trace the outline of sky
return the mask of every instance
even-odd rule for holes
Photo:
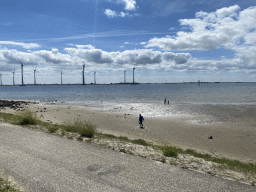
[[[256,0],[174,0],[41,0],[0,0],[0,72],[3,85],[21,84],[21,61],[24,65],[24,84],[34,84],[34,72],[37,84],[61,84],[61,72],[64,84],[75,84],[82,83],[82,75],[83,65],[85,65],[85,83],[94,83],[94,72],[96,72],[96,83],[100,84],[124,82],[124,71],[126,71],[126,82],[132,82],[133,76],[133,70],[135,66],[135,81],[141,83],[170,83],[203,81],[208,82],[256,82]]]

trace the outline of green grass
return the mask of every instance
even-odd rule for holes
[[[126,137],[121,136],[116,138],[121,141],[127,142],[131,141]]]
[[[172,146],[164,146],[163,148],[162,146],[163,155],[167,157],[173,157],[177,158],[179,152],[177,148],[178,147]]]
[[[120,141],[127,142],[128,142],[141,145],[146,146],[152,146],[151,144],[142,139],[138,139],[132,140],[128,138],[123,136],[119,136],[119,137],[109,134],[106,134],[98,133],[97,136],[102,138],[111,139],[116,139]]]
[[[137,140],[132,140],[132,143],[141,145],[145,146],[149,146],[151,145],[144,140],[142,139],[135,139]]]
[[[4,113],[0,113],[0,118],[3,122],[7,122],[14,117],[13,116],[12,114]]]
[[[82,136],[80,137],[86,137],[93,138],[96,132],[96,126],[93,124],[89,122],[78,120],[73,121],[75,122],[66,122],[64,126],[62,127],[65,131],[69,132],[73,132],[78,133]]]
[[[233,160],[225,158],[220,158],[212,157],[211,155],[207,154],[202,154],[190,149],[186,149],[188,150],[184,150],[184,153],[189,154],[195,157],[202,158],[207,161],[211,161],[220,164],[226,168],[237,171],[243,171],[247,173],[249,172],[256,173],[256,164],[251,163],[247,163],[241,162],[237,160]]]
[[[52,126],[47,127],[49,132],[51,133],[55,133],[59,128],[60,127],[56,125],[52,125]]]
[[[20,192],[20,190],[16,189],[12,186],[10,184],[10,182],[9,182],[5,179],[1,177],[0,178],[0,192]]]
[[[40,122],[39,118],[37,117],[36,113],[32,113],[34,112],[28,110],[21,112],[17,114],[13,115],[13,121],[15,124],[22,125],[38,125]]]
[[[120,152],[127,153],[125,150],[126,149],[120,149]]]

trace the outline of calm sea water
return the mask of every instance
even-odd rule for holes
[[[220,121],[226,121],[235,118],[232,116],[247,114],[256,115],[256,83],[214,83],[204,84],[204,83],[199,86],[196,84],[150,84],[128,85],[88,85],[84,86],[80,85],[29,86],[0,86],[0,99],[33,101],[45,104],[70,105],[75,105],[91,107],[99,111],[112,112],[116,112],[137,115],[141,112],[144,116],[157,117],[163,117],[174,118],[179,117],[186,118],[195,123],[210,123]],[[163,105],[164,97],[169,101],[169,105]]]

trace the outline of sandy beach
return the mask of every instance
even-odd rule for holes
[[[208,153],[214,156],[239,160],[245,162],[251,162],[256,163],[256,121],[252,114],[240,117],[238,117],[234,120],[226,122],[207,124],[195,124],[180,118],[169,118],[145,117],[144,125],[144,129],[139,129],[138,119],[138,115],[124,114],[116,113],[98,112],[92,108],[81,106],[68,106],[52,105],[30,104],[26,106],[29,110],[36,112],[37,114],[43,121],[50,122],[57,124],[62,124],[67,121],[72,121],[78,119],[89,121],[97,125],[98,132],[113,134],[117,136],[126,136],[131,139],[138,139],[140,138],[156,144],[172,144],[186,149],[190,148],[199,152]],[[1,110],[1,112],[15,113],[14,109],[6,108]],[[208,139],[209,135],[213,137],[213,139]]]

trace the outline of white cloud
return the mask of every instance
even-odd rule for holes
[[[95,49],[95,47],[91,45],[76,45],[77,48],[81,49],[86,48],[91,49]]]
[[[116,13],[116,12],[110,9],[106,9],[104,13],[109,17],[113,17],[111,18],[116,17],[119,15]]]
[[[110,18],[119,17],[124,17],[128,16],[132,17],[135,16],[139,16],[141,15],[134,13],[136,14],[131,14],[128,12],[122,12],[124,11],[119,12],[119,13],[113,10],[109,9],[105,9],[104,13]],[[108,1],[114,3],[115,3],[115,2],[119,4],[123,4],[125,5],[124,9],[127,11],[135,11],[136,9],[136,1],[134,0],[118,0],[114,1]]]
[[[64,54],[58,52],[58,49],[53,48],[52,51],[50,51],[42,50],[33,52],[32,54],[41,58],[47,63],[52,64],[68,64],[72,63],[72,59],[70,55]]]
[[[31,49],[38,48],[41,46],[36,43],[22,43],[18,42],[6,41],[0,41],[0,44],[11,45],[21,46],[26,49]]]
[[[138,14],[133,14],[121,12],[119,13],[110,9],[106,9],[104,13],[106,14],[104,15],[106,15],[110,18],[119,17],[123,17],[130,16],[128,17],[141,16]]]
[[[125,9],[129,11],[134,11],[136,8],[136,1],[134,0],[120,0],[117,2],[121,2],[125,4]]]
[[[127,50],[123,52],[117,52],[113,55],[115,55],[114,60],[115,60],[117,64],[122,64],[139,65],[145,65],[156,64],[160,64],[162,61],[162,53],[158,51],[154,51],[146,49],[142,49],[140,50]]]
[[[182,64],[187,63],[187,61],[191,58],[191,54],[187,53],[175,53],[177,54],[170,52],[166,52],[162,54],[164,55],[163,56],[166,61],[173,61],[177,64]]]
[[[237,5],[236,5],[229,7],[225,7],[221,9],[218,9],[216,12],[217,17],[223,17],[221,18],[229,16],[230,17],[237,17],[237,15],[236,11],[237,11],[241,8]]]
[[[176,36],[168,36],[160,38],[155,38],[151,39],[145,47],[158,47],[164,50],[209,50],[218,48],[223,47],[230,49],[235,49],[233,48],[240,45],[240,40],[241,38],[246,40],[251,38],[255,39],[256,37],[252,35],[252,31],[255,31],[256,27],[256,7],[251,7],[240,12],[238,12],[239,6],[236,5],[226,8],[219,9],[215,12],[210,13],[200,12],[196,13],[196,19],[181,19],[180,21],[181,25],[185,26],[189,26],[192,32],[186,32],[182,31],[178,32]]]
[[[99,49],[84,49],[78,48],[80,49],[70,48],[65,48],[65,52],[66,51],[74,57],[78,57],[80,59],[84,60],[86,62],[91,62],[95,64],[103,64],[112,63],[113,61],[111,57],[110,57],[108,52],[103,51]]]

